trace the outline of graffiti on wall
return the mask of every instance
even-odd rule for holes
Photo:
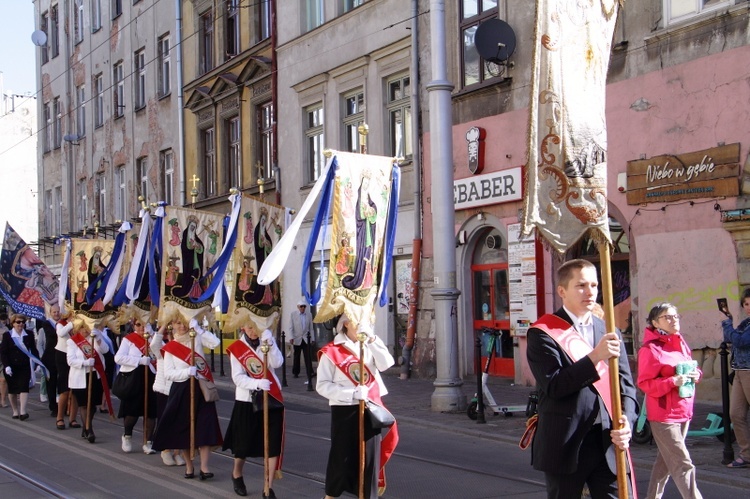
[[[722,283],[704,288],[698,289],[692,287],[685,290],[665,295],[652,298],[647,304],[645,310],[649,310],[656,304],[662,302],[668,302],[672,304],[682,313],[689,311],[716,310],[716,298],[726,297],[730,302],[734,301],[738,303],[741,293],[738,279],[730,282]]]

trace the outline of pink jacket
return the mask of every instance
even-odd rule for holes
[[[672,378],[675,374],[675,366],[680,363],[692,360],[691,351],[684,339],[679,333],[668,335],[662,335],[657,330],[647,327],[644,331],[644,342],[638,353],[638,386],[646,395],[647,420],[665,423],[679,423],[691,420],[693,415],[694,398],[681,398]]]

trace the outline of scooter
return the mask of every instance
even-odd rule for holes
[[[721,414],[713,412],[707,415],[707,426],[697,430],[688,430],[687,437],[705,437],[715,436],[719,441],[724,442],[724,435],[723,418]],[[636,421],[636,423],[632,438],[635,443],[642,444],[649,443],[652,439],[652,433],[647,416],[646,403],[644,395],[639,416]],[[732,425],[730,433],[731,443],[736,440]]]
[[[482,332],[489,335],[488,343],[487,347],[489,352],[482,374],[482,391],[484,399],[484,407],[492,410],[495,416],[502,414],[506,417],[510,417],[517,412],[524,412],[528,418],[536,412],[536,392],[532,392],[526,405],[504,406],[497,404],[487,385],[489,374],[489,369],[493,359],[496,354],[496,345],[502,335],[502,330],[498,330],[489,328],[483,328]],[[471,420],[476,420],[478,416],[478,404],[477,393],[470,401],[467,408],[467,415]]]

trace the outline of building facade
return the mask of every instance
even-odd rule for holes
[[[61,234],[81,235],[98,227],[100,236],[113,237],[121,222],[138,217],[141,197],[148,203],[163,201],[180,204],[184,199],[181,189],[184,172],[181,149],[180,90],[178,84],[179,36],[174,3],[148,0],[35,0],[36,29],[46,35],[37,39],[38,116],[40,125],[39,173],[40,254],[50,266],[59,263],[59,251],[55,251],[54,239]]]
[[[718,348],[722,340],[716,298],[727,296],[737,317],[741,288],[748,284],[747,251],[738,251],[733,235],[744,242],[747,192],[739,187],[748,156],[749,96],[748,2],[740,0],[686,2],[678,0],[631,0],[621,10],[612,45],[607,90],[608,164],[608,203],[611,233],[615,244],[612,259],[616,324],[624,333],[629,352],[637,352],[648,312],[655,303],[669,300],[680,310],[683,332],[706,376],[699,397],[718,398]],[[534,5],[507,1],[474,0],[446,3],[446,34],[456,42],[448,47],[448,64],[452,81],[454,194],[456,208],[457,280],[462,293],[459,299],[458,357],[463,376],[473,372],[475,335],[485,326],[504,332],[495,373],[515,378],[515,383],[534,383],[525,360],[525,330],[531,320],[560,306],[553,277],[561,259],[532,241],[518,242],[517,235],[522,199],[522,182],[526,158]],[[515,53],[499,65],[482,59],[473,43],[477,26],[491,18],[503,19],[513,29],[517,43]],[[424,196],[425,233],[421,283],[428,283],[434,253],[454,248],[435,248],[430,240],[431,200]],[[591,241],[583,241],[564,258],[584,257],[598,265],[598,254]],[[485,169],[476,173],[470,142],[479,136]],[[431,327],[421,323],[416,349],[431,341]],[[432,139],[424,118],[424,164],[430,165],[428,144]],[[431,372],[430,360],[422,360],[415,370]],[[420,54],[427,54],[429,38],[421,36]],[[425,193],[431,187],[430,168],[425,168]],[[423,82],[430,78],[427,61],[421,66]],[[430,30],[427,19],[420,20],[420,33]],[[428,10],[430,1],[422,0],[419,11]],[[584,12],[565,12],[573,17]]]
[[[279,106],[279,167],[283,177],[282,191],[283,205],[299,210],[326,163],[325,149],[359,153],[363,144],[357,128],[363,123],[370,127],[366,139],[367,154],[401,158],[402,181],[395,249],[390,306],[376,309],[375,329],[398,356],[405,336],[412,246],[419,206],[415,201],[415,179],[419,172],[418,156],[414,152],[411,103],[412,84],[410,73],[411,66],[410,3],[397,0],[311,0],[300,2],[278,2],[278,45],[277,49]],[[301,293],[299,285],[306,242],[309,237],[313,214],[309,214],[302,227],[284,272],[285,285],[284,310],[294,310]],[[312,289],[331,258],[326,245],[323,268],[317,262],[310,274],[302,277]],[[318,325],[315,334],[320,345],[332,339],[331,331]],[[289,316],[285,312],[282,325],[287,331]]]

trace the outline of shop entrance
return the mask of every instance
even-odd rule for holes
[[[495,346],[495,355],[489,369],[491,375],[510,377],[515,377],[513,340],[510,334],[510,320],[507,251],[507,241],[503,241],[499,231],[492,229],[480,238],[474,253],[471,267],[472,279],[472,302],[474,335],[479,334],[486,328],[503,332]],[[489,353],[487,349],[490,334],[483,334],[482,343],[482,366],[485,365]]]

